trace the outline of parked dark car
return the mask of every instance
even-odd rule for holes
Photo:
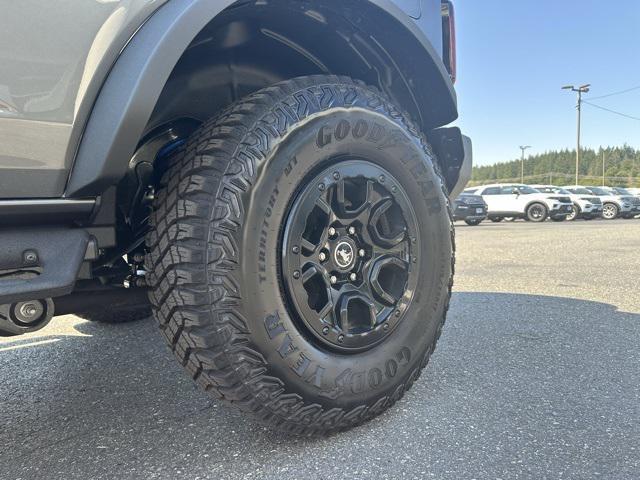
[[[487,218],[487,206],[482,197],[478,195],[463,193],[454,201],[454,220],[461,220],[471,226],[475,226],[479,224]]]

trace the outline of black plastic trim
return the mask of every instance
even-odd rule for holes
[[[472,144],[470,139],[462,134],[458,127],[447,127],[433,130],[429,136],[429,139],[438,159],[443,171],[447,188],[450,193],[450,198],[455,199],[461,192],[471,177],[472,159]]]
[[[13,200],[0,200],[0,224],[4,226],[10,225],[44,223],[48,224],[87,220],[93,211],[96,205],[96,199],[15,199]]]
[[[0,282],[0,305],[19,301],[49,298],[68,294],[72,291],[89,242],[89,235],[82,229],[52,227],[48,228],[25,228],[0,230]]]

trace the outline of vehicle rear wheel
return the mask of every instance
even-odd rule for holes
[[[526,211],[526,216],[529,221],[536,222],[543,222],[546,220],[548,213],[546,206],[541,203],[535,203],[531,204]]]
[[[465,223],[470,226],[476,226],[480,224],[482,220],[478,219],[473,219],[475,220],[465,220]]]
[[[245,98],[195,132],[181,152],[175,153],[157,188],[148,239],[147,268],[154,314],[168,343],[194,380],[211,394],[234,405],[281,431],[309,434],[329,432],[359,424],[387,410],[408,390],[426,365],[440,335],[449,303],[453,270],[453,228],[447,196],[431,150],[413,124],[380,92],[344,77],[314,76],[286,81]]]
[[[573,221],[577,219],[580,214],[580,208],[576,205],[574,204],[571,209],[571,212],[566,216],[566,220],[569,221]]]
[[[619,209],[617,205],[613,203],[605,203],[603,206],[603,210],[602,215],[604,219],[608,220],[612,220],[618,217],[619,213]]]

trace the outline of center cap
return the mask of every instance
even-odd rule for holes
[[[355,259],[355,254],[354,247],[347,241],[340,241],[337,245],[333,253],[334,260],[337,266],[342,269],[346,269],[350,268],[353,264]]]

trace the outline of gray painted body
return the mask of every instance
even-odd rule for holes
[[[118,145],[117,139],[130,127],[131,117],[144,123],[151,113],[142,109],[131,114],[132,94],[147,95],[151,108],[159,92],[145,91],[142,80],[153,75],[168,76],[174,64],[145,69],[145,57],[150,50],[124,48],[144,35],[137,44],[153,45],[152,50],[166,49],[179,57],[181,45],[189,43],[198,31],[184,31],[179,42],[165,38],[144,23],[166,23],[168,17],[177,26],[181,20],[203,25],[234,1],[216,0],[204,2],[196,0],[58,0],[54,2],[1,0],[0,39],[0,198],[53,198],[63,196],[64,192],[82,195],[91,181],[89,168],[80,169],[68,180],[75,160],[79,156],[90,159],[95,153],[92,148],[101,148],[105,158],[133,153]],[[419,33],[435,52],[442,52],[440,0],[380,0],[372,2],[390,11],[411,29]],[[109,83],[114,64],[122,71],[128,67],[141,73],[132,75],[128,86],[132,91],[121,91],[123,83]],[[114,130],[105,119],[120,117],[124,120]],[[79,143],[85,130],[92,141]],[[98,92],[114,90],[108,98]],[[92,110],[101,114],[90,116]]]

